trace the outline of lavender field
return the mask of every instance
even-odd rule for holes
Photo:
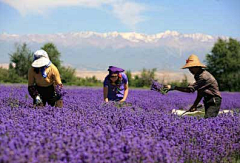
[[[127,100],[128,104],[122,105],[111,103],[103,104],[102,89],[98,88],[89,88],[69,87],[65,88],[67,93],[64,97],[64,108],[56,108],[48,106],[41,108],[34,109],[32,105],[32,100],[28,94],[27,90],[27,86],[8,86],[0,85],[0,162],[7,163],[39,162],[43,163],[48,162],[102,162],[106,163],[111,162],[161,162],[165,163],[204,162],[240,162],[240,93],[222,93],[223,100],[221,109],[229,109],[234,111],[234,115],[222,114],[215,118],[205,119],[201,117],[186,116],[182,117],[171,114],[171,109],[188,109],[196,97],[196,94],[191,94],[175,92],[170,92],[166,95],[161,95],[160,93],[148,90],[130,90],[129,95]]]

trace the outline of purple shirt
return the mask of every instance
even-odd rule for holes
[[[107,77],[106,75],[103,85],[104,87],[108,87],[108,99],[111,100],[119,100],[123,98],[124,94],[124,85],[128,83],[128,79],[126,74],[124,73],[120,73],[121,77],[122,76],[119,82],[115,85],[111,84],[111,82],[108,74]]]

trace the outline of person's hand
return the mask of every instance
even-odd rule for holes
[[[43,106],[43,103],[39,95],[38,94],[35,98],[35,105],[38,106]]]
[[[171,85],[164,85],[164,89],[170,89],[171,87]]]
[[[105,98],[104,101],[106,103],[108,103],[108,98]]]
[[[191,105],[191,109],[190,107],[189,112],[192,112],[197,111],[197,107],[193,105],[192,107]]]
[[[118,102],[122,102],[121,103],[125,101],[126,100],[122,99]]]
[[[57,101],[56,100],[55,107],[62,108],[63,106],[63,100],[61,99]]]
[[[175,89],[175,86],[173,85],[164,85],[163,89],[167,92],[171,91]]]

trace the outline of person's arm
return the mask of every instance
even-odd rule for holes
[[[34,75],[32,69],[33,68],[29,68],[28,73],[28,87],[31,86],[35,85],[34,84]]]
[[[195,91],[196,90],[191,89],[193,88],[187,87],[181,87],[170,85],[165,85],[164,88],[170,90],[168,91],[177,90],[183,92],[191,93]]]
[[[53,71],[54,71],[53,75],[55,86],[55,91],[59,94],[61,94],[62,88],[63,90],[63,85],[61,81],[60,74],[57,68],[53,65]]]
[[[59,100],[56,101],[55,107],[57,107],[62,108],[63,106],[62,93],[63,85],[61,81],[60,74],[57,68],[57,67],[54,66],[54,82],[56,86],[55,87],[55,92],[56,92],[59,99]]]
[[[125,73],[121,73],[122,75],[123,80],[122,78],[124,85],[124,95],[122,100],[119,101],[121,102],[125,101],[128,95],[129,88],[128,85],[128,78],[126,74]]]
[[[106,76],[103,83],[103,93],[104,101],[107,102],[108,102],[108,91],[109,81],[108,76]]]
[[[103,91],[104,97],[104,101],[107,102],[108,102],[108,87],[104,87]]]
[[[57,67],[53,66],[54,74],[54,83],[57,85],[62,86],[62,84],[59,71],[58,71]]]
[[[35,107],[36,106],[43,106],[43,104],[39,94],[35,86],[34,85],[35,81],[34,80],[34,72],[32,68],[30,68],[28,72],[28,89],[29,95],[33,98],[34,102],[33,101]]]
[[[125,101],[128,95],[129,87],[128,89],[128,84],[124,84],[124,96],[122,100],[119,101],[121,102]]]
[[[202,90],[210,85],[210,82],[208,82],[208,78],[205,76],[207,75],[203,76],[202,76],[199,78],[198,79],[195,83],[191,84],[187,87],[180,87],[174,86],[176,87],[172,90],[177,90],[183,92],[192,93],[196,91],[197,90]]]
[[[175,86],[174,90],[178,90],[178,91],[190,93],[194,92],[195,91],[188,87],[181,87]]]
[[[34,84],[34,72],[32,68],[31,67],[28,71],[28,91],[30,96],[34,99],[35,99],[38,94],[38,92],[35,87]]]
[[[197,110],[197,107],[203,96],[203,93],[200,91],[198,91],[198,93],[193,105],[191,107],[189,110],[192,111],[192,112]]]

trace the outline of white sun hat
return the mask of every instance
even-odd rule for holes
[[[37,68],[38,68],[48,65],[50,62],[50,60],[46,51],[42,50],[38,50],[34,53],[33,58],[34,56],[34,60],[32,64],[32,67]]]

